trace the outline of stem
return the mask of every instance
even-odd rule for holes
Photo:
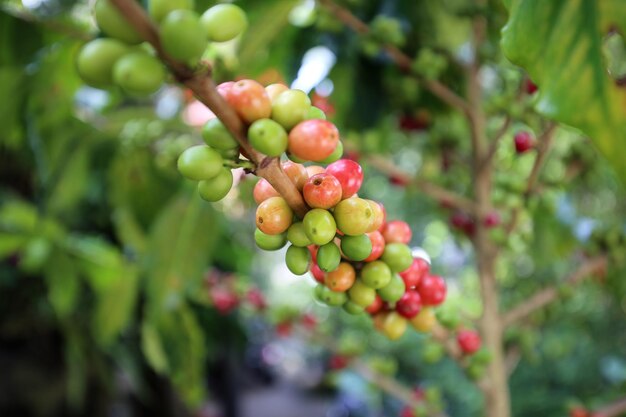
[[[496,250],[489,238],[488,232],[481,220],[476,225],[476,234],[473,242],[476,254],[481,293],[483,304],[483,312],[480,324],[485,346],[493,355],[487,371],[487,380],[485,384],[480,385],[485,397],[485,417],[509,417],[511,413],[509,387],[503,345],[503,332],[499,309],[499,295],[495,272]],[[478,51],[484,40],[487,22],[484,16],[480,15],[473,20],[473,47],[474,57],[468,69],[468,98],[470,107],[469,120],[471,132],[472,154],[475,199],[478,207],[478,218],[483,219],[491,209],[492,175],[491,161],[485,159],[489,152],[487,148],[485,115],[482,108],[481,95],[481,88],[479,80],[480,63]],[[482,2],[478,1],[479,6]]]
[[[618,417],[626,412],[626,398],[622,398],[592,413],[593,417]]]
[[[389,44],[383,44],[382,47],[400,70],[413,76],[420,80],[427,90],[449,105],[462,111],[466,114],[470,112],[470,108],[467,102],[444,84],[436,80],[431,80],[425,79],[411,72],[412,58],[393,45]],[[347,9],[337,4],[332,0],[318,0],[319,4],[326,8],[336,17],[348,27],[357,33],[363,35],[369,34],[371,30],[369,26],[357,17]]]
[[[535,160],[527,181],[527,184],[524,193],[525,202],[527,202],[530,197],[534,192],[541,170],[544,165],[552,145],[552,141],[557,127],[556,123],[551,122],[544,132],[543,132],[538,139],[539,143]],[[517,207],[512,211],[511,218],[505,228],[506,235],[510,235],[515,229],[520,216],[521,207]]]
[[[553,286],[539,291],[522,303],[513,308],[505,314],[502,321],[504,326],[509,326],[527,317],[534,312],[544,307],[555,300],[559,297],[558,286]],[[591,275],[596,272],[600,272],[606,269],[609,260],[604,256],[600,256],[589,260],[584,263],[575,271],[565,279],[561,285],[575,286]]]
[[[260,153],[253,148],[247,139],[246,126],[236,113],[226,102],[218,92],[209,71],[200,73],[196,72],[191,68],[169,57],[162,47],[158,30],[138,2],[123,0],[110,0],[115,5],[143,38],[153,46],[159,58],[165,63],[176,78],[194,93],[198,100],[207,106],[221,121],[230,132],[240,145],[241,153],[247,156],[256,166],[256,175],[266,179],[281,195],[298,216],[303,217],[308,209],[300,193],[282,169],[278,158],[270,158]]]

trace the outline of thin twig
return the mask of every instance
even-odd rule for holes
[[[412,60],[411,58],[395,46],[390,44],[385,44],[381,47],[390,57],[401,71],[408,73],[418,78],[429,91],[447,104],[460,110],[467,114],[470,112],[470,108],[465,100],[444,84],[436,80],[431,80],[425,79],[411,72]],[[337,4],[332,0],[318,0],[319,3],[326,8],[338,19],[354,31],[363,35],[367,35],[371,30],[369,26],[347,9]]]
[[[592,415],[594,417],[618,417],[626,413],[626,397],[620,399],[593,412]]]
[[[601,256],[587,260],[579,268],[570,275],[558,286],[554,286],[543,289],[539,291],[525,301],[513,308],[503,315],[503,326],[509,326],[527,317],[534,312],[548,305],[559,297],[559,287],[564,285],[575,286],[594,273],[604,271],[608,262],[606,256]]]
[[[534,192],[542,169],[544,165],[552,145],[555,132],[558,125],[552,121],[538,139],[537,152],[533,166],[529,175],[523,196],[524,196],[524,205],[525,205]],[[517,207],[512,211],[510,220],[505,227],[505,231],[507,235],[510,235],[515,229],[521,213],[521,207]]]
[[[164,50],[161,44],[157,27],[149,18],[138,2],[119,0],[111,0],[142,37],[153,46],[159,58],[166,64],[177,79],[194,93],[196,97],[212,111],[232,134],[239,144],[242,152],[256,165],[255,175],[264,178],[275,188],[301,218],[309,210],[300,193],[282,169],[278,158],[271,158],[264,155],[255,150],[248,141],[246,133],[246,126],[236,113],[226,102],[218,92],[209,71],[199,72],[171,58]]]
[[[448,205],[472,214],[476,213],[476,206],[473,201],[463,196],[426,180],[412,176],[399,168],[391,161],[383,156],[375,155],[366,156],[367,163],[379,171],[391,178],[395,178],[406,184],[414,185],[419,190],[440,202],[443,202]]]
[[[481,164],[481,170],[488,166],[491,162],[498,148],[500,142],[508,130],[512,122],[510,115],[506,115],[503,123],[499,130],[495,134],[493,139]]]

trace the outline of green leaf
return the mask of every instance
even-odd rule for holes
[[[167,373],[169,370],[168,358],[164,350],[163,343],[157,329],[149,322],[147,321],[143,323],[141,333],[141,344],[142,350],[148,362],[154,370],[160,373]]]
[[[204,273],[207,269],[213,247],[220,233],[215,213],[209,204],[201,200],[193,188],[193,197],[189,197],[189,193],[174,198],[157,219],[151,231],[146,255],[147,265],[147,291],[152,307],[161,312],[162,309],[176,308],[182,301],[185,291],[192,291],[200,288]]]
[[[60,251],[56,251],[47,263],[44,270],[48,288],[48,299],[58,317],[64,318],[70,315],[76,305],[80,288],[80,283],[77,269],[75,264],[68,255]]]
[[[622,180],[626,181],[626,149],[623,144],[626,137],[626,88],[618,86],[608,73],[603,53],[603,38],[614,28],[626,34],[626,9],[622,0],[554,0],[550,1],[534,0],[510,0],[506,2],[510,13],[509,21],[503,30],[502,46],[505,54],[513,62],[525,68],[539,88],[536,109],[548,117],[580,129],[592,138],[598,148],[611,163]]]

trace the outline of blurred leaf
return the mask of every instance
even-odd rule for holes
[[[212,249],[220,235],[220,227],[216,219],[215,213],[209,204],[201,200],[194,189],[190,198],[187,192],[172,199],[159,216],[150,232],[147,252],[146,256],[147,286],[148,295],[152,308],[158,310],[174,308],[182,302],[185,291],[194,290],[199,288],[211,257]]]
[[[45,270],[45,275],[48,287],[48,299],[58,317],[63,318],[68,316],[73,310],[76,304],[78,298],[80,287],[80,283],[76,264],[72,262],[68,255],[60,251],[56,251],[47,263]]]
[[[592,138],[596,145],[611,163],[624,182],[626,182],[626,153],[624,145],[626,126],[626,89],[609,76],[603,54],[603,38],[613,29],[626,33],[626,9],[622,0],[557,0],[551,1],[529,0],[506,0],[511,17],[503,30],[502,47],[509,60],[525,68],[534,82],[540,86],[536,106],[539,111],[548,117],[581,129]]]
[[[169,370],[168,359],[165,352],[161,338],[157,330],[153,325],[146,321],[143,323],[141,333],[141,344],[142,350],[148,362],[156,372],[166,374]]]

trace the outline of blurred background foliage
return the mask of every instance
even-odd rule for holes
[[[242,398],[262,381],[288,381],[303,390],[321,392],[336,416],[397,415],[401,405],[377,391],[349,370],[328,373],[328,352],[322,340],[337,339],[341,356],[359,356],[373,368],[426,391],[428,402],[456,417],[480,416],[481,400],[474,383],[428,337],[413,333],[392,344],[371,330],[370,320],[327,310],[312,301],[313,279],[290,276],[279,255],[256,251],[253,239],[253,177],[244,176],[225,201],[212,205],[199,201],[193,186],[179,177],[174,165],[179,152],[200,140],[193,99],[173,84],[148,99],[127,98],[117,90],[101,91],[83,86],[74,69],[75,54],[84,41],[97,36],[86,2],[67,0],[3,0],[0,7],[0,213],[0,410],[1,416],[114,415],[221,415],[241,415]],[[573,291],[564,286],[560,300],[507,333],[507,346],[517,361],[510,378],[515,416],[565,415],[572,401],[595,407],[626,391],[626,282],[624,274],[624,190],[615,172],[580,131],[561,127],[541,178],[540,191],[525,204],[523,193],[533,156],[515,154],[511,136],[522,128],[539,134],[547,124],[533,106],[547,98],[521,92],[527,75],[504,58],[498,44],[508,14],[500,1],[490,0],[482,10],[466,0],[346,0],[341,2],[374,28],[368,37],[359,37],[310,0],[237,1],[248,13],[250,25],[243,39],[211,47],[206,56],[215,62],[217,81],[246,76],[266,83],[299,80],[313,90],[315,102],[333,116],[353,157],[359,156],[367,174],[362,194],[383,201],[391,218],[404,218],[415,231],[412,243],[429,252],[435,271],[446,277],[451,295],[439,314],[441,323],[470,323],[481,314],[479,289],[468,238],[448,221],[455,214],[413,188],[368,166],[368,155],[382,155],[404,170],[466,195],[471,192],[468,129],[463,119],[423,89],[415,79],[399,71],[380,49],[380,41],[394,43],[415,59],[414,70],[422,77],[439,80],[457,91],[465,91],[463,70],[472,15],[485,12],[489,18],[488,37],[481,50],[485,108],[491,133],[496,131],[508,115],[514,120],[496,153],[494,203],[504,224],[520,209],[520,227],[508,237],[500,226],[493,229],[492,238],[504,249],[497,264],[504,310],[522,301],[539,289],[559,282],[584,254],[609,251],[614,261],[606,274],[585,282]],[[557,76],[532,69],[529,74],[560,101],[565,96],[549,87],[560,77],[570,92],[579,92],[575,66],[564,67],[555,57]],[[618,149],[623,119],[601,137]],[[257,287],[264,291],[268,307],[243,301]],[[304,65],[322,58],[310,52],[320,46],[331,64],[323,68]],[[549,46],[575,53],[557,34]],[[618,45],[614,47],[615,69],[624,62]],[[213,2],[196,0],[199,11]]]

